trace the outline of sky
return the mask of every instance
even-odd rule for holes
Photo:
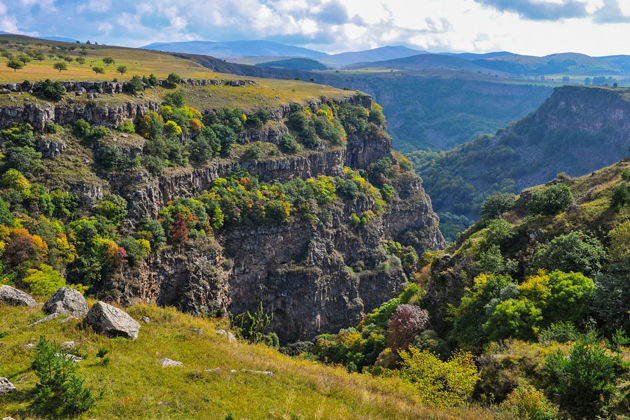
[[[0,31],[36,36],[63,36],[83,41],[89,40],[107,44],[137,47],[153,42],[203,40],[218,41],[263,39],[312,48],[331,53],[360,50],[389,45],[402,45],[433,52],[475,52],[510,51],[521,54],[540,55],[561,52],[577,52],[594,55],[630,54],[630,0],[0,0]]]

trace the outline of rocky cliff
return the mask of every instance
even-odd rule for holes
[[[561,171],[573,176],[579,176],[618,161],[627,155],[630,142],[630,103],[627,89],[568,86],[555,89],[554,93],[538,110],[507,128],[498,131],[495,136],[482,136],[474,141],[438,155],[424,154],[417,160],[419,174],[423,177],[427,190],[433,199],[437,211],[462,215],[474,220],[478,215],[479,207],[487,195],[501,191],[515,192],[551,180]]]
[[[142,301],[154,302],[197,314],[238,313],[255,309],[260,302],[274,315],[272,326],[283,341],[299,340],[354,324],[366,313],[401,291],[408,278],[400,260],[386,251],[384,241],[392,240],[414,247],[418,253],[443,247],[444,241],[438,229],[438,220],[418,178],[407,170],[389,180],[396,192],[382,211],[371,211],[377,206],[373,198],[361,195],[350,200],[337,200],[316,220],[293,218],[287,223],[230,227],[210,236],[167,246],[155,252],[138,265],[120,269],[96,289],[99,295],[126,304]],[[140,166],[119,170],[104,169],[102,162],[114,154],[130,161],[141,158],[148,141],[137,135],[111,131],[106,136],[88,143],[60,134],[40,134],[36,146],[43,155],[47,173],[40,181],[52,188],[64,185],[80,195],[87,211],[99,200],[111,192],[122,196],[128,202],[128,218],[124,223],[127,234],[134,233],[141,218],[156,218],[161,208],[180,198],[196,197],[236,170],[244,170],[262,181],[270,183],[325,176],[340,177],[348,167],[366,173],[382,159],[396,162],[391,150],[391,139],[379,128],[371,133],[349,133],[341,145],[323,142],[317,147],[293,154],[275,153],[251,159],[237,152],[229,156],[216,157],[201,165],[170,167],[157,176]],[[17,122],[28,122],[43,132],[52,123],[70,127],[81,118],[97,126],[116,127],[124,120],[137,121],[149,111],[159,110],[161,98],[150,91],[138,96],[119,94],[115,85],[92,93],[84,86],[67,85],[78,93],[57,103],[48,103],[16,88],[0,95],[6,106],[0,107],[0,125],[5,127]],[[271,118],[260,127],[247,129],[239,134],[237,151],[252,143],[270,144],[275,151],[283,136],[293,131],[286,124],[292,107],[282,105],[269,109]],[[358,94],[329,98],[312,98],[305,102],[313,111],[324,104],[346,104],[370,112],[373,103],[368,96]],[[367,215],[360,224],[351,224],[351,217]],[[215,111],[201,108],[202,113]]]

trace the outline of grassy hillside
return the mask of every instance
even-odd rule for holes
[[[79,373],[85,380],[85,385],[98,393],[103,392],[102,397],[85,418],[123,418],[127,419],[188,418],[221,419],[230,413],[237,419],[398,419],[492,418],[492,413],[479,409],[463,409],[446,412],[423,407],[419,404],[411,386],[395,380],[348,373],[342,368],[327,367],[307,360],[293,359],[265,346],[230,342],[216,333],[216,329],[225,326],[222,321],[197,318],[179,313],[173,309],[139,305],[127,309],[136,320],[148,316],[151,322],[143,322],[138,340],[110,339],[81,328],[77,320],[64,323],[53,321],[32,327],[27,326],[45,315],[40,310],[0,306],[0,332],[4,334],[0,341],[0,377],[6,377],[18,387],[17,393],[0,397],[0,414],[20,418],[28,417],[29,392],[36,385],[36,378],[30,367],[35,349],[24,349],[26,343],[35,343],[41,335],[58,342],[73,341],[77,343],[76,353],[85,359],[79,363]],[[103,366],[95,355],[100,346],[109,349],[110,364]],[[183,367],[161,368],[158,361],[164,357],[183,362]],[[241,371],[244,369],[273,372],[273,376]],[[214,373],[205,371],[216,368],[222,368]]]
[[[240,79],[239,75],[214,72],[192,60],[163,52],[110,46],[75,44],[10,35],[0,35],[0,79],[0,83],[17,83],[25,80],[34,81],[45,79],[58,80],[128,80],[137,75],[141,76],[152,74],[159,78],[166,78],[171,72],[185,78],[216,79]],[[208,93],[213,98],[230,98],[234,102],[241,102],[233,105],[227,103],[219,106],[241,106],[248,103],[255,107],[263,102],[273,105],[282,103],[301,102],[307,99],[323,96],[342,96],[352,94],[342,90],[295,80],[284,80],[253,78],[258,85],[237,89],[218,87],[207,87]],[[26,56],[29,60],[22,69],[14,70],[6,66],[9,60],[8,56],[15,58]],[[65,63],[68,69],[59,71],[53,68],[53,63]],[[103,75],[93,72],[93,67],[101,67],[104,71]],[[116,70],[120,66],[126,66],[126,72],[122,75]],[[102,61],[107,58],[112,58],[115,62],[108,64]],[[243,93],[242,100],[236,99]],[[83,64],[76,59],[85,60]],[[44,58],[39,60],[33,57]]]

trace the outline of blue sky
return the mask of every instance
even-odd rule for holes
[[[267,39],[332,52],[372,48],[385,45],[404,45],[432,51],[460,51],[483,52],[503,50],[536,55],[569,51],[598,55],[630,53],[627,41],[630,30],[630,0],[298,0],[0,0],[0,30],[31,35],[54,35],[118,45],[139,46],[158,41]]]

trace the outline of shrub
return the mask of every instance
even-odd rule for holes
[[[507,193],[500,193],[489,196],[482,205],[481,210],[481,217],[484,219],[491,219],[499,217],[503,213],[512,209],[516,201],[517,196],[515,194]]]
[[[565,321],[561,321],[552,324],[547,328],[541,331],[539,335],[539,341],[544,344],[547,344],[553,342],[564,343],[577,340],[580,335],[577,329],[573,323]]]
[[[243,155],[243,159],[246,160],[250,161],[257,160],[262,156],[263,152],[259,144],[254,143],[249,147],[248,148]]]
[[[630,320],[628,314],[628,302],[630,302],[630,280],[627,268],[623,268],[620,270],[604,274],[600,274],[595,277],[595,289],[591,305],[591,312],[598,321],[599,326],[605,333],[609,334],[620,328],[630,331]]]
[[[517,388],[509,394],[506,400],[502,403],[500,407],[502,411],[518,419],[539,420],[554,420],[558,418],[559,412],[558,407],[548,401],[543,392],[531,386],[522,386]]]
[[[552,239],[549,244],[541,246],[537,251],[535,257],[535,265],[539,268],[554,270],[559,270],[567,272],[573,271],[588,274],[594,273],[600,269],[606,256],[605,250],[599,241],[579,231],[575,231],[567,234],[558,236]]]
[[[17,169],[27,177],[32,177],[37,173],[44,168],[42,162],[41,163],[42,154],[36,151],[33,147],[27,146],[19,146],[17,147],[10,147],[7,149],[5,167]]]
[[[138,75],[134,76],[128,81],[123,84],[123,88],[125,92],[132,94],[136,94],[145,90],[145,84],[143,81]]]
[[[404,380],[413,384],[423,402],[428,405],[440,407],[451,407],[465,404],[471,397],[476,383],[479,379],[473,355],[469,353],[456,353],[446,362],[442,361],[429,351],[422,351],[410,346],[408,351],[403,350],[399,353],[403,363],[397,374]]]
[[[127,214],[127,201],[123,198],[115,194],[111,194],[103,199],[98,201],[96,205],[96,213],[101,215],[116,225],[123,221]]]
[[[183,90],[180,89],[174,92],[170,92],[165,95],[164,100],[164,104],[170,106],[177,108],[182,108],[185,104],[185,96]]]
[[[47,297],[51,296],[57,289],[66,285],[66,280],[59,272],[48,265],[43,264],[37,269],[29,269],[27,272],[28,275],[22,281],[27,285],[29,290],[36,296]]]
[[[607,353],[606,349],[591,338],[585,337],[574,344],[567,357],[561,350],[549,356],[546,362],[546,370],[549,377],[548,391],[563,410],[575,418],[594,418],[605,415],[605,410],[615,397],[616,385],[622,374],[628,372],[628,365],[622,361],[621,356],[615,354],[611,355]]]
[[[538,326],[543,319],[541,310],[532,302],[526,299],[509,299],[499,303],[495,306],[494,310],[483,327],[490,340],[501,340],[506,338],[531,339],[535,337],[538,331]]]
[[[618,210],[630,203],[630,190],[626,184],[621,184],[615,188],[611,196],[611,207]]]
[[[166,81],[169,87],[174,87],[182,82],[182,78],[178,75],[174,73],[170,73],[167,77]]]
[[[556,184],[546,187],[533,193],[529,206],[530,211],[536,214],[547,215],[554,215],[568,209],[574,200],[573,196],[569,187],[563,184]]]
[[[99,66],[96,66],[92,67],[92,69],[95,73],[99,74],[103,74],[105,73],[105,69],[103,67]]]
[[[66,93],[65,87],[59,82],[47,79],[44,81],[39,83],[35,89],[34,94],[39,97],[44,99],[54,101],[58,101],[62,99]]]
[[[230,318],[230,325],[236,332],[238,336],[253,343],[263,343],[273,347],[278,347],[278,341],[276,333],[266,333],[273,318],[273,314],[267,314],[263,308],[262,302],[260,302],[258,308],[253,314],[248,311],[237,315]]]
[[[134,123],[130,120],[129,119],[125,119],[117,127],[118,131],[125,133],[135,133],[135,127]]]
[[[282,150],[287,153],[293,154],[299,152],[301,149],[301,145],[297,141],[293,135],[289,134],[284,134],[281,139],[279,145]]]
[[[95,403],[95,399],[90,389],[84,388],[82,379],[76,375],[76,364],[68,354],[57,345],[49,342],[41,336],[36,348],[36,354],[32,366],[39,380],[34,389],[32,407],[35,412],[43,417],[62,418],[76,417],[89,410]]]
[[[429,317],[428,312],[415,305],[406,304],[402,304],[397,307],[387,324],[388,330],[388,343],[391,348],[395,350],[407,348],[413,342],[415,337],[425,329],[428,323]]]

